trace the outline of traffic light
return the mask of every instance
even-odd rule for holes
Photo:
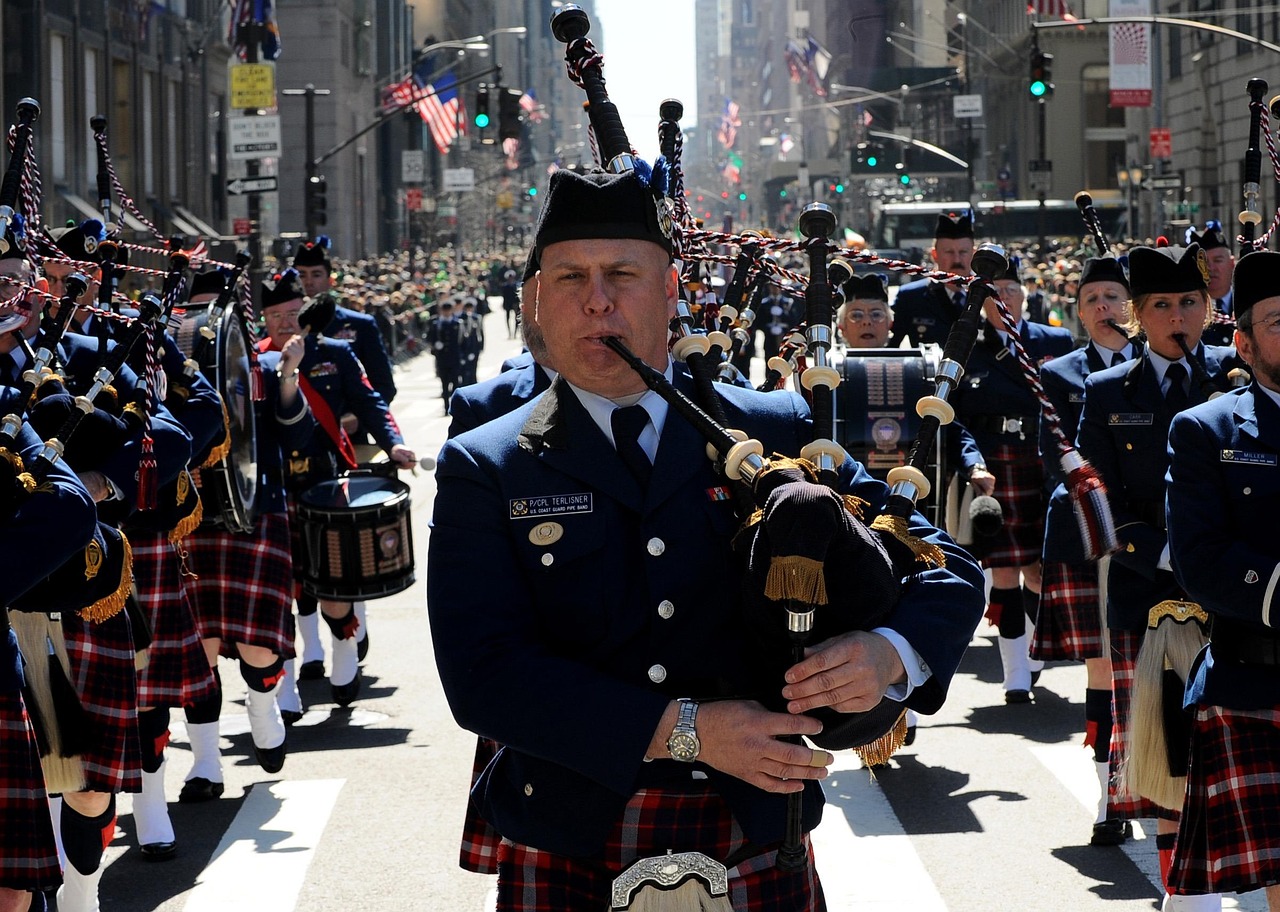
[[[890,174],[894,169],[894,165],[881,144],[870,142],[861,142],[854,148],[851,159],[851,169],[854,173],[869,174]]]
[[[490,124],[490,99],[488,87],[483,86],[477,89],[474,122],[476,127],[481,130],[486,129]]]
[[[1033,48],[1031,53],[1028,89],[1030,96],[1035,100],[1043,100],[1052,96],[1054,91],[1051,70],[1053,55],[1041,51],[1037,48]]]
[[[522,114],[520,102],[523,93],[517,89],[502,89],[499,98],[499,118],[498,133],[500,139],[521,139]]]
[[[746,192],[739,192],[738,197],[739,201],[746,201],[748,197]]]
[[[319,226],[325,225],[327,221],[326,208],[327,204],[326,193],[327,187],[325,177],[318,175],[313,175],[307,179],[305,198],[305,206],[308,225]]]

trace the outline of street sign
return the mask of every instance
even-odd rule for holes
[[[273,64],[238,64],[230,68],[230,107],[234,109],[257,108],[271,108],[277,105]]]
[[[226,193],[233,196],[254,193],[274,192],[278,190],[278,178],[273,175],[247,178],[243,177],[228,179],[226,186]]]
[[[1150,190],[1179,190],[1183,188],[1184,184],[1184,177],[1180,174],[1170,175],[1154,176],[1143,181],[1143,189]]]
[[[406,208],[410,211],[419,211],[422,209],[423,195],[421,188],[407,188],[405,192]]]
[[[252,160],[280,156],[282,147],[281,134],[281,119],[279,115],[263,115],[258,116],[229,117],[227,120],[229,133],[229,147],[228,158],[232,160]]]
[[[979,118],[983,116],[983,99],[981,95],[972,94],[970,95],[958,95],[953,97],[953,117],[958,118]]]
[[[423,150],[402,150],[402,183],[421,183],[425,176],[425,160]]]
[[[460,192],[471,191],[475,189],[475,182],[474,169],[468,168],[446,168],[443,173],[443,192]]]
[[[233,221],[233,232],[236,236],[243,237],[249,237],[252,233],[252,220],[248,218],[235,218]]]
[[[1172,157],[1172,140],[1170,128],[1152,128],[1149,135],[1150,155],[1151,159],[1167,159]]]

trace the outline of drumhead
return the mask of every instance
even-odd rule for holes
[[[317,510],[352,510],[375,509],[394,504],[409,494],[409,487],[399,480],[379,475],[350,475],[339,478],[321,482],[303,492],[300,497],[300,506]]]
[[[235,488],[232,509],[236,514],[235,519],[246,529],[251,529],[256,515],[255,506],[258,477],[255,404],[252,397],[252,366],[249,347],[252,343],[236,310],[232,308],[224,315],[217,328],[218,349],[217,384],[227,409],[230,425],[231,449],[227,461]]]

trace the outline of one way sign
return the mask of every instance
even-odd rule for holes
[[[253,193],[275,192],[278,188],[278,181],[275,175],[244,178],[234,178],[227,181],[226,189],[227,195],[241,195]]]

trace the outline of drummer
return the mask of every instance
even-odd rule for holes
[[[321,428],[307,445],[291,450],[287,463],[286,485],[291,495],[291,505],[296,507],[297,496],[314,485],[358,467],[351,439],[337,417],[349,412],[355,414],[395,465],[406,470],[416,465],[417,457],[404,443],[382,397],[365,382],[361,366],[348,343],[309,332],[299,370],[298,383]],[[351,603],[320,600],[320,611],[332,633],[333,658],[329,676],[334,701],[345,708],[355,700],[360,688],[357,636],[361,624]],[[263,352],[279,350],[301,331],[298,320],[305,296],[297,271],[288,268],[263,287],[262,310],[268,337],[259,344]],[[294,556],[300,558],[301,539],[295,528]]]
[[[256,436],[253,442],[258,473],[255,501],[256,519],[252,533],[240,534],[207,525],[196,530],[186,541],[191,578],[187,590],[202,633],[205,653],[219,686],[206,698],[184,707],[194,763],[178,799],[186,804],[219,798],[225,791],[220,758],[221,681],[217,669],[219,655],[239,659],[241,674],[248,688],[246,703],[256,761],[267,773],[279,772],[285,759],[285,713],[289,708],[277,694],[297,693],[295,678],[285,663],[294,657],[292,559],[282,476],[282,450],[303,447],[316,427],[297,385],[297,368],[303,349],[301,338],[282,341],[279,352],[260,355],[265,400],[254,404]],[[216,270],[194,276],[187,319],[193,319],[222,293],[227,278]],[[301,716],[299,702],[292,710]]]

